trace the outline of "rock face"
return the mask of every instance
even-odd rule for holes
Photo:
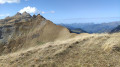
[[[21,13],[18,12],[17,14],[11,17],[9,17],[9,16],[4,19],[0,20],[0,24],[3,24],[1,25],[5,24],[4,25],[14,23],[19,22],[24,22],[30,20],[32,17],[29,13],[25,12],[21,14]]]
[[[37,16],[35,15],[32,16],[26,12],[22,13],[18,13],[14,16],[10,17],[6,17],[5,19],[0,20],[0,52],[1,52],[0,54],[5,53],[13,52],[20,49],[21,48],[27,48],[31,46],[35,46],[36,44],[48,42],[52,41],[65,39],[70,37],[71,35],[68,29],[58,25],[56,25],[50,21],[45,19],[44,17],[39,14]]]

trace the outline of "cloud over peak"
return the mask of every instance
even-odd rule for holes
[[[37,8],[36,7],[32,7],[29,6],[25,7],[18,12],[22,13],[26,11],[28,13],[36,13],[37,12]]]
[[[0,4],[9,3],[19,3],[21,1],[19,0],[0,0]]]
[[[48,12],[38,10],[36,7],[32,7],[29,6],[25,7],[18,12],[23,13],[23,12],[32,13],[39,13],[44,14],[51,13],[55,13],[55,11],[46,11]]]

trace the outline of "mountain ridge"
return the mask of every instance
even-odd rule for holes
[[[31,15],[25,12],[21,14],[19,13],[18,13],[14,16],[10,17],[6,19],[6,18],[1,21],[0,22],[1,26],[0,30],[1,34],[0,39],[1,37],[0,42],[1,45],[0,46],[1,47],[0,52],[1,50],[0,54],[8,53],[17,51],[18,50],[25,48],[29,48],[29,47],[37,45],[37,43],[43,43],[50,42],[52,41],[65,39],[70,37],[73,36],[69,31],[67,28],[60,26],[55,24],[49,20],[45,19],[44,17],[39,14],[36,17],[35,15],[31,16]],[[10,21],[14,19],[14,21],[10,22]]]

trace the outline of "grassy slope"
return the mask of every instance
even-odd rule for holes
[[[120,33],[117,33],[113,34],[82,34],[78,35],[74,38],[69,39],[62,41],[51,42],[41,45],[34,47],[32,47],[26,50],[23,50],[13,53],[1,56],[0,57],[0,67],[34,67],[120,67],[120,48]]]
[[[39,15],[35,18],[31,19],[31,21],[24,22],[20,22],[16,23],[13,25],[14,27],[13,31],[14,30],[15,30],[12,35],[7,35],[12,37],[5,38],[8,39],[7,44],[0,44],[0,55],[5,54],[12,52],[16,52],[18,50],[22,49],[26,49],[32,46],[36,46],[37,44],[35,43],[52,42],[56,40],[60,40],[61,38],[61,40],[66,39],[72,36],[72,35],[67,28],[65,28],[61,26],[56,25],[50,21],[49,20],[45,20],[42,16]],[[6,34],[5,36],[7,36]]]

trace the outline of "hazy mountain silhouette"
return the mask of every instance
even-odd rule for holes
[[[79,23],[65,24],[58,24],[64,26],[65,27],[69,27],[70,29],[75,28],[80,28],[85,31],[89,33],[102,33],[109,32],[113,29],[119,25],[120,25],[120,21],[116,21],[116,22],[102,23],[101,24],[87,23]]]
[[[115,33],[120,32],[120,25],[117,26],[117,27],[110,31],[112,32],[109,33]]]
[[[71,33],[78,33],[76,34],[84,33],[88,33],[80,28],[74,28],[74,25],[73,27],[65,24],[60,24],[60,25],[65,27],[69,29]]]

